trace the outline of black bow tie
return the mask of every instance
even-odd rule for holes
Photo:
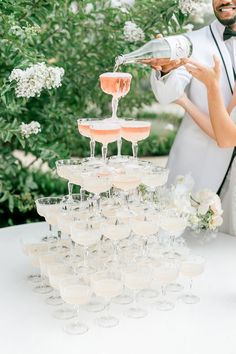
[[[236,36],[236,31],[234,31],[229,27],[225,27],[225,29],[223,35],[223,39],[224,41],[230,39],[232,37]]]

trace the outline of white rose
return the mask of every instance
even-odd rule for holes
[[[213,230],[222,225],[223,221],[223,218],[220,216],[213,216],[209,223],[209,227],[212,231]]]
[[[202,202],[198,208],[198,212],[200,215],[204,215],[208,212],[209,208],[209,203],[207,202]]]

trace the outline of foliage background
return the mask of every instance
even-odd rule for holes
[[[41,195],[66,194],[66,184],[55,177],[52,173],[32,170],[13,155],[14,150],[20,150],[34,155],[36,159],[40,158],[53,169],[57,159],[73,156],[88,156],[88,140],[78,136],[76,124],[77,117],[105,117],[111,114],[110,104],[111,98],[100,90],[98,80],[99,75],[104,72],[113,70],[114,58],[121,53],[130,52],[152,38],[159,32],[167,34],[183,32],[189,17],[179,10],[177,0],[136,0],[135,5],[131,7],[127,6],[127,11],[111,7],[108,0],[91,1],[77,1],[78,12],[71,12],[71,2],[66,0],[2,0],[0,4],[0,117],[0,225],[4,226],[38,219],[34,207],[34,199]],[[28,99],[15,97],[14,84],[7,79],[14,68],[24,69],[35,63],[43,62],[65,68],[65,75],[61,86],[58,90],[45,91],[38,97]],[[131,72],[133,76],[131,92],[120,102],[119,116],[134,116],[134,110],[142,117],[142,106],[150,104],[154,101],[154,97],[148,85],[150,70],[144,67],[131,66],[122,68],[122,70]],[[171,132],[168,136],[153,136],[141,146],[141,154],[154,155],[167,154],[174,138],[175,132]],[[133,43],[124,41],[123,27],[126,21],[132,21],[142,28],[145,34],[145,41]],[[22,137],[19,127],[22,122],[30,123],[33,119],[41,124],[42,132],[27,139]],[[93,5],[92,11],[88,11],[88,3]],[[128,152],[129,147],[125,145],[123,153]],[[18,34],[14,29],[19,28]]]

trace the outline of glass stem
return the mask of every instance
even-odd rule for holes
[[[79,305],[75,305],[76,316],[74,322],[76,324],[80,323],[79,322],[79,312],[80,308]]]
[[[105,163],[107,156],[107,144],[103,144],[102,147],[102,158],[104,161]]]
[[[122,143],[122,139],[120,137],[117,141],[117,157],[120,158],[121,156]]]
[[[100,195],[98,194],[99,195],[95,195],[96,202],[97,206],[97,210],[100,215],[101,207]]]
[[[107,299],[106,312],[106,316],[109,317],[110,317],[110,308],[111,302],[110,298]]]
[[[113,241],[114,253],[114,261],[117,262],[118,262],[118,252],[117,241]]]
[[[148,246],[147,248],[148,242],[148,238],[146,237],[144,237],[143,242],[143,256],[146,257],[147,257],[148,251]]]
[[[189,293],[191,294],[192,293],[193,281],[191,277],[189,280]]]
[[[112,98],[112,119],[117,119],[117,113],[119,98],[118,98],[114,96]]]
[[[96,143],[94,139],[92,137],[90,140],[90,158],[93,159],[95,155],[95,145]]]
[[[82,205],[83,199],[83,194],[84,190],[82,186],[80,188],[80,199]]]
[[[137,159],[138,153],[138,143],[136,142],[132,142],[132,148],[133,156],[136,160]]]
[[[163,299],[165,299],[166,295],[166,286],[164,285],[161,286],[161,291]]]
[[[136,292],[137,291],[133,290],[133,307],[136,308],[137,306],[137,299]]]
[[[69,200],[73,199],[72,198],[73,184],[70,182],[68,182],[68,188]]]

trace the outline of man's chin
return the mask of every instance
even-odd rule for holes
[[[227,26],[231,26],[235,24],[236,24],[236,16],[233,17],[228,19],[222,19],[218,16],[216,16],[218,20],[222,25]]]

